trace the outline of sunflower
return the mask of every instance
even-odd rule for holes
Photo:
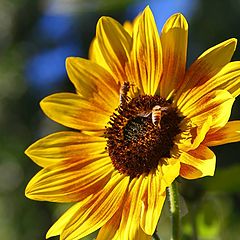
[[[150,239],[156,228],[166,196],[166,190],[178,176],[188,179],[194,179],[214,175],[216,158],[209,147],[240,140],[240,121],[228,121],[235,98],[240,92],[240,62],[230,62],[236,46],[236,39],[229,39],[207,50],[194,61],[186,71],[186,61],[188,30],[188,25],[183,15],[175,14],[168,19],[159,35],[151,9],[147,7],[132,23],[126,22],[123,26],[110,17],[102,17],[98,22],[95,37],[91,45],[88,59],[69,57],[66,61],[66,67],[69,78],[76,88],[76,93],[57,93],[44,98],[40,104],[45,114],[53,120],[74,130],[55,133],[38,140],[26,150],[26,154],[43,169],[32,178],[26,189],[26,197],[35,200],[57,202],[74,202],[73,206],[63,214],[47,233],[47,238],[58,235],[65,240],[77,240],[99,229],[97,240],[114,239],[130,240],[139,239]]]

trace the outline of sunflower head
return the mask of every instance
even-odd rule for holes
[[[26,189],[26,196],[32,199],[59,202],[76,202],[73,206],[56,222],[48,232],[47,237],[58,235],[65,240],[77,240],[99,229],[97,240],[108,239],[134,240],[139,239],[150,239],[156,228],[166,194],[166,188],[179,176],[189,179],[194,179],[214,174],[216,157],[208,147],[240,140],[239,129],[240,125],[239,121],[228,122],[235,97],[240,94],[240,62],[229,62],[236,47],[236,39],[229,39],[209,49],[197,58],[186,71],[186,63],[188,32],[188,25],[183,15],[178,13],[170,16],[159,35],[151,9],[147,7],[132,23],[128,22],[122,25],[110,17],[102,17],[98,22],[95,37],[91,45],[88,59],[73,57],[67,58],[66,65],[69,78],[76,88],[76,93],[59,93],[51,95],[42,100],[41,107],[47,116],[57,122],[74,130],[55,133],[37,141],[26,150],[26,154],[43,169],[32,178]]]

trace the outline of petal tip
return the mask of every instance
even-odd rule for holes
[[[25,195],[27,198],[32,199],[30,186],[30,182],[29,182],[25,189]]]
[[[45,238],[46,236],[46,239],[48,239],[57,235],[59,234],[54,233],[54,230],[53,232],[51,227],[46,234]]]
[[[45,112],[48,104],[49,102],[49,97],[52,95],[48,96],[42,99],[39,104],[41,109],[44,111],[42,112]]]
[[[230,38],[231,42],[234,46],[234,51],[236,48],[238,40],[235,38],[231,38],[231,40]]]
[[[110,21],[112,18],[107,16],[101,16],[98,21],[97,23],[97,27],[96,27],[98,30],[99,26],[101,26],[106,23]]]
[[[65,63],[66,67],[70,65],[71,65],[72,62],[75,57],[67,57],[65,61]]]
[[[45,99],[41,100],[39,104],[41,109],[44,111],[42,112],[45,112],[46,102],[43,100]]]
[[[152,11],[149,5],[147,5],[143,11],[141,15],[143,16],[148,15],[153,15]]]
[[[231,51],[235,51],[237,44],[237,39],[235,38],[231,38],[227,40],[222,43],[222,45],[225,47],[229,47],[227,48],[231,49]]]
[[[31,158],[30,155],[31,157],[31,146],[29,146],[24,152],[25,155]]]
[[[169,17],[169,18],[166,22],[163,29],[163,32],[166,32],[170,30],[170,29],[177,28],[182,29],[186,31],[188,30],[188,23],[183,14],[181,13],[176,13]]]

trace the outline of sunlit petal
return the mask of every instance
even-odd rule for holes
[[[69,57],[66,61],[66,68],[70,79],[73,83],[79,95],[87,99],[94,99],[97,104],[107,106],[110,112],[112,112],[118,106],[119,102],[119,87],[116,83],[112,76],[106,70],[100,66],[88,60],[81,58],[73,57]]]
[[[175,96],[175,100],[177,100],[177,104],[179,108],[183,107],[192,97],[190,93],[192,89],[194,89],[202,85],[218,73],[225,65],[229,63],[236,48],[237,40],[235,39],[230,39],[223,42],[209,49],[202,54],[198,58],[190,67],[187,72],[184,80],[182,85]]]
[[[61,161],[68,160],[71,162],[71,160],[81,159],[82,156],[94,155],[102,154],[105,150],[106,142],[105,138],[101,137],[96,137],[87,135],[79,132],[74,132],[66,131],[64,132],[60,132],[49,135],[37,141],[28,148],[25,152],[33,161],[42,167],[46,167],[52,164],[57,163]]]
[[[109,120],[109,117],[112,113],[106,110],[106,108],[104,105],[100,106],[101,105],[94,104],[82,98],[76,94],[68,93],[59,93],[48,96],[41,101],[41,107],[46,115],[53,120],[61,124],[74,129],[90,131],[95,131],[104,130],[106,125]]]
[[[159,35],[154,18],[151,11],[149,7],[147,7],[142,14],[139,19],[133,33],[133,47],[129,64],[127,69],[128,79],[140,89],[141,93],[149,94],[154,95],[157,90],[159,83],[162,71],[162,51],[160,39]]]
[[[140,227],[140,220],[142,204],[142,199],[144,192],[146,192],[148,184],[146,179],[144,177],[140,176],[140,177],[136,179],[136,178],[131,181],[127,198],[124,204],[121,222],[119,228],[119,238],[122,239],[136,239],[136,236]]]
[[[240,141],[240,121],[229,121],[224,127],[219,129],[220,130],[210,132],[207,134],[204,140],[204,144],[205,144],[208,146],[215,146],[229,143],[236,142]]]
[[[186,116],[191,119],[191,121],[195,124],[199,126],[203,125],[209,117],[210,115],[212,118],[212,122],[211,127],[213,128],[217,128],[222,127],[226,124],[229,119],[231,112],[232,106],[235,100],[229,92],[224,90],[216,90],[207,94],[192,105],[188,107],[181,109]]]
[[[190,151],[186,153],[182,153],[180,158],[181,164],[181,166],[180,175],[185,178],[189,179],[193,179],[200,178],[206,176],[213,176],[214,174],[216,162],[216,158],[214,154],[210,149],[203,145],[200,145],[197,149]]]
[[[165,191],[166,186],[161,184],[162,176],[157,170],[155,173],[150,173],[148,176],[148,185],[143,195],[142,202],[142,207],[140,225],[143,230],[146,234],[151,235],[153,234],[156,228],[165,199],[166,196]]]
[[[116,81],[122,83],[125,81],[125,70],[124,70],[126,62],[128,61],[130,52],[132,47],[132,40],[130,36],[127,32],[123,27],[123,26],[113,19],[109,17],[102,17],[98,22],[97,26],[96,35],[98,46],[103,57],[106,63],[111,71],[111,73]]]
[[[176,91],[178,87],[182,82],[185,74],[186,60],[187,49],[188,31],[188,25],[186,20],[182,14],[173,14],[167,21],[164,26],[162,30],[161,36],[161,40],[163,55],[163,68],[164,70],[161,78],[160,85],[160,96],[167,98]]]
[[[129,177],[126,177],[120,174],[116,174],[107,184],[103,189],[99,191],[99,193],[91,199],[75,213],[71,219],[65,227],[63,231],[62,238],[68,240],[72,240],[77,238],[79,239],[93,232],[104,225],[114,214],[121,206],[123,202],[124,198],[129,182]]]
[[[43,201],[43,200],[55,202],[72,202],[79,201],[92,194],[99,191],[110,179],[114,169],[108,156],[100,156],[102,155],[88,158],[84,157],[73,161],[63,161],[57,164],[50,165],[39,172],[34,176],[28,184],[25,191],[26,196],[31,199]]]

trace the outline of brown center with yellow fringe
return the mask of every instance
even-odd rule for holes
[[[144,173],[148,174],[152,169],[156,169],[159,163],[162,159],[171,157],[171,150],[174,145],[174,137],[180,133],[179,124],[183,118],[179,116],[177,109],[172,107],[171,101],[168,101],[158,96],[145,95],[136,97],[120,105],[116,112],[111,116],[109,124],[106,128],[105,135],[107,139],[107,150],[114,166],[121,173],[128,175],[132,178],[137,177]]]

